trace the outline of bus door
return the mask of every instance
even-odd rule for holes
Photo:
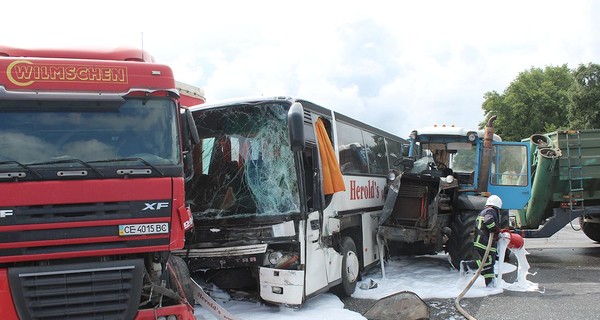
[[[503,209],[522,209],[527,203],[531,195],[531,172],[529,148],[529,143],[523,142],[493,142],[493,148],[492,163],[490,167],[490,178],[488,182],[488,191],[492,194],[498,195],[503,201]]]
[[[323,222],[323,205],[322,207],[323,195],[320,180],[320,171],[318,168],[318,155],[316,145],[307,144],[303,154],[304,167],[306,180],[305,184],[307,197],[307,216],[305,237],[306,255],[305,281],[306,295],[310,295],[328,286],[328,282],[326,256],[326,249],[321,240],[321,233]]]

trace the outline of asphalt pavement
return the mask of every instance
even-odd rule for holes
[[[588,239],[582,231],[577,231],[579,225],[568,225],[550,238],[540,239],[525,239],[525,247],[528,252],[527,259],[530,265],[530,274],[527,279],[538,284],[541,292],[518,292],[505,290],[501,294],[477,298],[465,298],[461,300],[462,307],[472,316],[480,320],[514,319],[527,320],[600,319],[600,309],[596,304],[600,299],[600,244]],[[430,320],[466,319],[454,308],[454,299],[426,299],[430,312]],[[347,298],[343,300],[346,308],[363,313],[376,302],[372,300]],[[503,277],[508,282],[515,281],[516,271]],[[516,259],[512,258],[509,262],[516,265]]]

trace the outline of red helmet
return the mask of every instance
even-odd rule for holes
[[[519,249],[523,247],[524,245],[524,240],[520,235],[515,233],[511,233],[510,236],[510,241],[508,244],[508,248],[511,249]]]

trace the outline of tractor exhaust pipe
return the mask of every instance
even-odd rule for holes
[[[478,179],[478,190],[481,192],[487,192],[487,189],[489,177],[489,172],[491,164],[492,156],[492,151],[493,137],[495,132],[495,128],[493,127],[493,123],[498,116],[494,115],[489,118],[486,126],[484,134],[484,138],[483,142],[482,153],[480,160]]]

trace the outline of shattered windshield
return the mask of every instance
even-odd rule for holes
[[[198,110],[193,113],[202,142],[195,155],[195,176],[186,187],[187,197],[196,218],[268,216],[284,215],[299,212],[299,195],[293,155],[290,147],[287,123],[287,113],[289,105],[271,103],[256,105],[234,105],[216,109]]]
[[[43,165],[54,165],[68,163],[90,163],[94,166],[123,166],[119,159],[138,159],[130,163],[128,167],[148,163],[155,165],[176,164],[180,163],[180,150],[177,126],[177,109],[171,99],[129,99],[120,101],[0,101],[0,170],[11,170],[10,166],[32,165],[38,168]]]

